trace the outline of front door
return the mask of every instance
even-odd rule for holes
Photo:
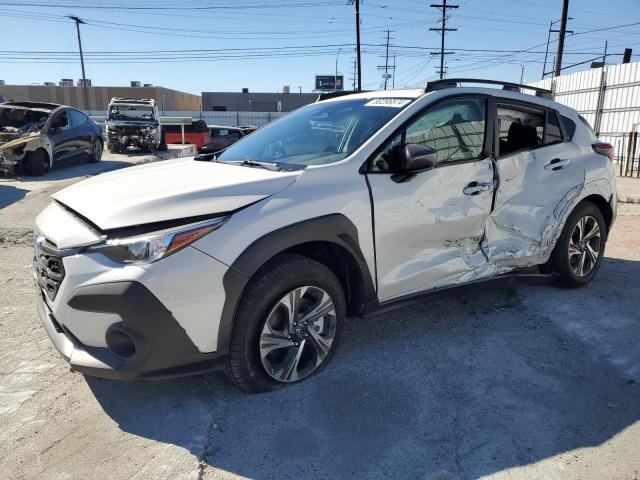
[[[393,135],[374,155],[370,162],[367,178],[373,197],[378,297],[382,301],[434,288],[472,280],[489,274],[490,267],[481,246],[485,227],[491,208],[493,191],[493,164],[488,154],[487,113],[487,98],[466,95],[449,98],[431,107],[413,119],[399,132]],[[403,154],[405,144],[418,144],[437,149],[436,167],[397,184],[391,176],[398,171],[399,155]]]
[[[499,138],[496,165],[499,181],[494,208],[487,225],[488,257],[496,266],[509,268],[534,265],[544,263],[558,231],[562,226],[560,222],[571,202],[580,192],[584,181],[584,167],[581,161],[579,146],[564,140],[557,113],[553,110],[548,110],[536,105],[497,101],[497,113]]]
[[[53,145],[53,152],[54,162],[60,162],[68,159],[77,153],[78,147],[67,110],[64,110],[56,114],[51,123],[51,137]]]

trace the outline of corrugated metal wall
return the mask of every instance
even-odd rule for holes
[[[576,109],[594,128],[601,140],[611,143],[616,147],[616,162],[620,159],[621,154],[626,155],[629,132],[637,131],[640,123],[640,62],[615,65],[560,76],[539,81],[531,84],[554,91],[556,101]]]

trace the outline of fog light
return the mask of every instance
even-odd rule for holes
[[[108,347],[118,356],[122,358],[127,359],[131,357],[135,354],[136,348],[132,338],[124,331],[116,329],[112,329],[106,333],[106,342]]]

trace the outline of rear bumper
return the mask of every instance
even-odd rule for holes
[[[37,297],[37,310],[41,321],[54,346],[69,363],[73,369],[89,375],[118,380],[155,380],[172,378],[218,370],[224,367],[226,356],[215,353],[201,353],[192,342],[171,314],[145,286],[138,282],[114,282],[78,288],[69,302],[70,306],[80,311],[111,313],[116,314],[123,320],[112,325],[106,333],[108,347],[93,347],[84,345],[67,329],[56,321],[41,292]]]

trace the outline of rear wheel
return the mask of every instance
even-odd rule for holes
[[[30,154],[29,159],[29,174],[32,176],[41,176],[44,174],[47,164],[47,157],[46,153],[42,150],[38,150]]]
[[[97,138],[93,141],[93,143],[92,150],[90,160],[91,163],[96,163],[100,162],[103,152],[103,144],[101,140]]]
[[[568,218],[561,235],[552,254],[552,260],[554,268],[561,276],[563,283],[570,286],[579,286],[584,285],[591,281],[599,269],[604,253],[606,241],[606,225],[603,215],[595,205],[588,201],[579,205]]]
[[[238,307],[231,337],[226,374],[238,387],[247,392],[261,392],[273,390],[302,380],[318,372],[327,365],[335,353],[340,337],[346,313],[346,307],[341,284],[332,271],[322,264],[308,258],[296,255],[284,254],[277,257],[258,273],[249,285]]]

